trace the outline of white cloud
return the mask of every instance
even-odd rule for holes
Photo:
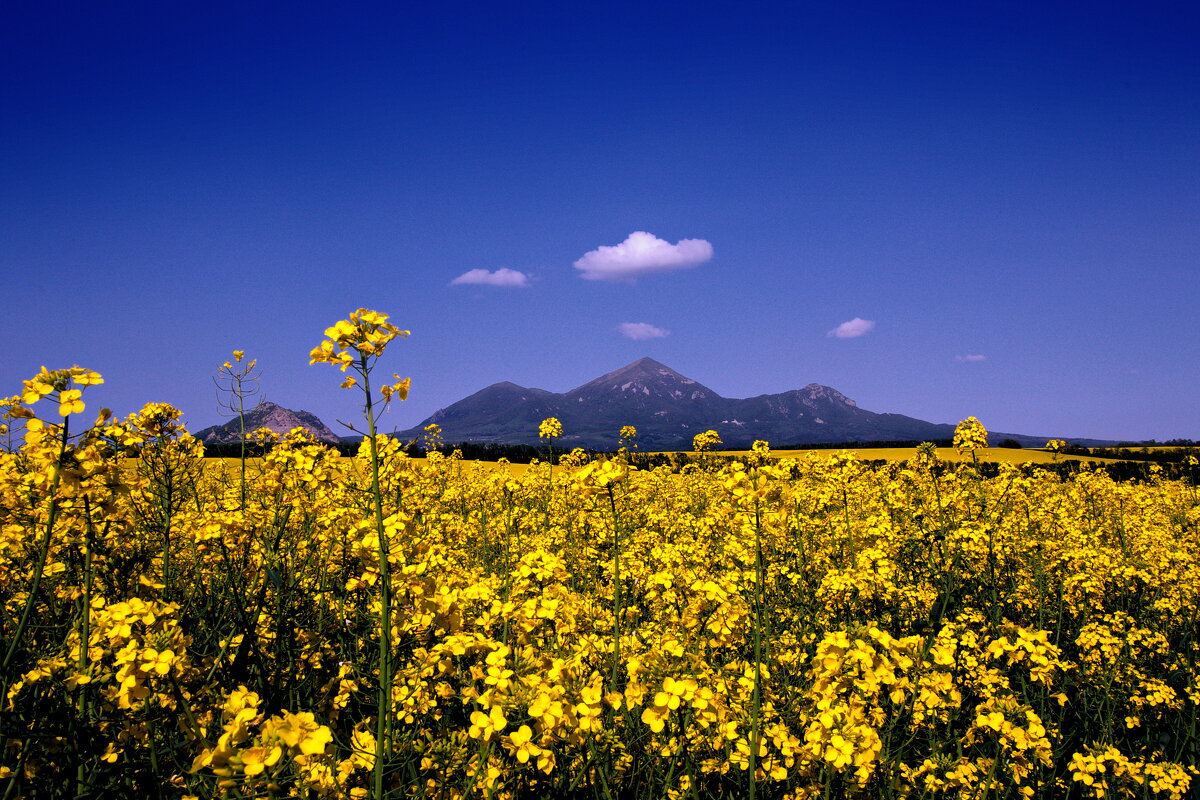
[[[694,267],[711,259],[713,255],[712,245],[704,239],[682,239],[673,245],[647,232],[639,231],[630,234],[624,242],[614,246],[601,246],[587,253],[574,263],[574,267],[582,272],[580,277],[590,280],[631,282],[647,275]]]
[[[961,362],[982,362],[987,360],[987,356],[982,354],[969,354],[963,355],[955,356],[955,360]]]
[[[523,272],[507,268],[501,268],[494,271],[489,271],[485,269],[472,269],[451,281],[449,285],[485,285],[503,287],[525,287],[529,285],[528,276]]]
[[[860,337],[870,332],[875,328],[875,321],[861,319],[856,317],[856,318],[842,323],[832,330],[827,333],[827,337],[833,337],[843,339]]]
[[[660,328],[648,323],[640,322],[636,323],[632,322],[624,322],[616,327],[626,337],[633,340],[645,340],[665,337],[669,335],[670,331]]]

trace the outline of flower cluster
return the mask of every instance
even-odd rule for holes
[[[331,363],[344,372],[353,365],[378,358],[393,339],[410,335],[409,331],[401,330],[393,324],[388,322],[388,314],[362,308],[349,314],[348,319],[339,321],[325,330],[326,338],[310,352],[310,364]]]
[[[987,430],[977,418],[971,416],[960,421],[956,427],[953,437],[953,445],[961,454],[988,447]]]
[[[709,429],[693,437],[693,450],[696,452],[702,452],[710,450],[723,443],[717,431]]]
[[[563,436],[563,428],[561,423],[556,417],[550,417],[545,419],[539,424],[538,435],[540,438],[553,439]]]

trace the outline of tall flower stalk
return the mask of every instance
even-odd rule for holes
[[[547,440],[547,459],[549,467],[547,486],[548,492],[544,508],[544,525],[546,529],[550,529],[550,506],[553,501],[553,473],[554,459],[553,442],[556,437],[562,436],[563,429],[560,421],[554,417],[549,417],[540,422],[538,436]]]
[[[364,398],[364,416],[367,426],[364,438],[368,445],[371,465],[371,490],[378,547],[380,599],[378,664],[379,679],[372,788],[372,796],[378,800],[385,797],[384,782],[390,745],[392,706],[391,691],[394,673],[391,657],[391,615],[390,546],[384,521],[377,436],[377,400],[371,388],[371,374],[387,346],[395,338],[407,337],[410,332],[399,329],[387,321],[389,315],[361,308],[325,331],[326,339],[310,352],[310,363],[328,363],[338,366],[342,372],[353,371],[358,377],[349,374],[340,385],[347,390],[360,385]],[[394,374],[397,382],[383,385],[379,390],[384,408],[394,398],[406,400],[411,380]]]
[[[245,351],[235,349],[232,354],[235,362],[225,361],[219,369],[213,379],[218,395],[216,400],[225,413],[237,417],[239,424],[240,496],[240,508],[244,513],[246,506],[246,454],[247,436],[245,420],[247,411],[246,402],[260,393],[256,384],[261,376],[254,374],[257,366],[257,358],[245,363]],[[251,410],[257,409],[262,404],[260,400],[255,402]]]
[[[554,465],[553,445],[554,439],[563,435],[563,428],[560,421],[554,417],[549,417],[542,421],[539,426],[539,438],[543,438],[547,440],[548,455],[548,462],[550,466],[550,480],[551,486],[553,479],[553,463]]]

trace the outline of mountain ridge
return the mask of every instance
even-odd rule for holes
[[[637,443],[644,450],[690,449],[693,435],[709,429],[717,430],[728,447],[746,446],[758,438],[777,446],[866,441],[915,441],[951,438],[955,425],[929,422],[899,414],[870,412],[834,388],[811,382],[802,388],[741,399],[723,397],[708,387],[651,358],[644,357],[562,393],[526,387],[507,381],[496,382],[438,411],[413,428],[395,434],[404,439],[419,438],[429,423],[441,426],[444,441],[507,444],[539,444],[538,424],[548,416],[558,417],[565,431],[557,441],[560,446],[613,449],[622,426],[632,425],[638,429]],[[1027,446],[1044,444],[1046,437],[994,432],[993,439],[1011,438]]]

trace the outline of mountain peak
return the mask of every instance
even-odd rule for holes
[[[686,381],[691,380],[650,357],[643,357],[605,375],[596,380],[603,380],[609,378],[636,378],[643,377],[652,379],[671,378]]]
[[[613,376],[669,374],[678,374],[673,370],[652,358],[648,357],[642,357],[619,368],[603,375],[595,380],[601,380]]]
[[[808,397],[811,400],[827,400],[832,402],[857,408],[856,402],[835,389],[830,387],[815,383],[810,383],[798,392]]]
[[[567,393],[568,398],[602,396],[610,398],[633,394],[690,401],[720,398],[717,394],[708,388],[649,357],[644,357],[578,387]]]
[[[651,357],[646,356],[632,362],[621,369],[631,369],[635,368],[642,369],[669,369],[662,364]]]

